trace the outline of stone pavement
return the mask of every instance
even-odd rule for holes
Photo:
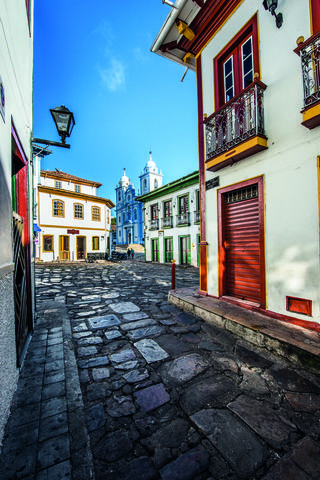
[[[265,349],[251,344],[228,331],[220,329],[169,304],[167,300],[170,283],[170,266],[132,262],[115,264],[77,264],[36,266],[38,318],[23,369],[3,446],[0,467],[0,479],[54,480],[64,479],[129,480],[276,480],[315,480],[320,478],[320,378],[315,374],[288,362]],[[198,282],[198,269],[177,267],[177,286],[187,288]]]

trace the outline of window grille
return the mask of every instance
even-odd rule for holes
[[[75,191],[76,193],[80,193],[80,185],[75,184]]]
[[[64,204],[62,201],[56,200],[53,203],[53,216],[57,216],[62,217],[64,216]]]
[[[225,204],[229,204],[238,202],[255,198],[259,197],[258,196],[258,185],[253,185],[248,187],[247,187],[237,190],[225,193],[224,196],[225,200]]]
[[[61,189],[62,188],[61,181],[55,181],[55,187]]]
[[[92,207],[92,220],[95,221],[100,221],[100,208],[98,207]]]
[[[78,218],[82,219],[83,217],[83,205],[81,204],[75,204],[74,207],[74,218]]]

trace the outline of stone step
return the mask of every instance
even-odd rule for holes
[[[211,297],[199,295],[197,288],[186,288],[169,291],[168,299],[170,303],[205,320],[208,324],[206,330],[210,335],[210,324],[231,332],[251,343],[266,349],[283,357],[293,363],[320,373],[320,331],[311,330],[252,311]]]

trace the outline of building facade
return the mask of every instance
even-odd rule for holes
[[[3,0],[0,5],[0,177],[0,352],[0,447],[3,434],[3,429],[9,414],[11,401],[18,381],[19,371],[33,327],[34,308],[33,297],[33,269],[34,265],[31,246],[32,240],[32,196],[29,189],[32,184],[32,162],[31,143],[33,118],[32,113],[33,33],[33,1]]]
[[[110,253],[111,241],[111,208],[115,207],[111,200],[97,196],[97,190],[101,185],[100,183],[80,178],[61,171],[46,171],[42,170],[38,187],[38,202],[37,223],[41,231],[38,234],[38,244],[36,255],[38,259],[47,262],[58,260],[73,261],[86,259],[88,253],[104,254],[105,252]]]
[[[271,12],[266,9],[268,2],[249,0],[208,0],[204,1],[178,0],[152,46],[153,51],[196,71],[198,99],[198,115],[201,231],[200,254],[200,292],[290,322],[318,329],[320,321],[319,230],[320,169],[319,165],[320,83],[319,79],[320,11],[320,0],[295,0],[280,3],[281,9]]]
[[[137,198],[144,203],[144,218],[145,260],[163,263],[170,263],[174,260],[177,264],[198,266],[199,262],[200,222],[199,199],[199,173],[197,171],[141,196]]]
[[[136,200],[136,192],[134,187],[124,169],[124,173],[119,182],[116,188],[116,210],[117,240],[117,245],[143,244],[144,240],[142,203]],[[163,176],[152,159],[150,151],[150,158],[139,177],[140,181],[140,192],[147,193],[157,188],[162,186],[162,180]]]

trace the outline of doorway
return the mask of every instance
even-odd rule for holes
[[[77,256],[77,260],[80,260],[85,258],[86,244],[86,237],[81,236],[77,236],[76,248],[77,252],[76,251]]]
[[[263,190],[263,176],[249,181],[240,183],[219,191],[219,273],[220,295],[233,298],[265,308],[265,279],[264,256],[264,229]]]
[[[59,238],[59,260],[69,260],[69,236],[60,235]]]
[[[190,239],[190,238],[189,234],[188,236],[183,236],[179,237],[179,241],[180,259],[180,264],[183,265],[190,265],[191,263]]]
[[[152,239],[151,242],[151,252],[152,256],[151,260],[155,262],[159,262],[159,240],[157,239]]]

